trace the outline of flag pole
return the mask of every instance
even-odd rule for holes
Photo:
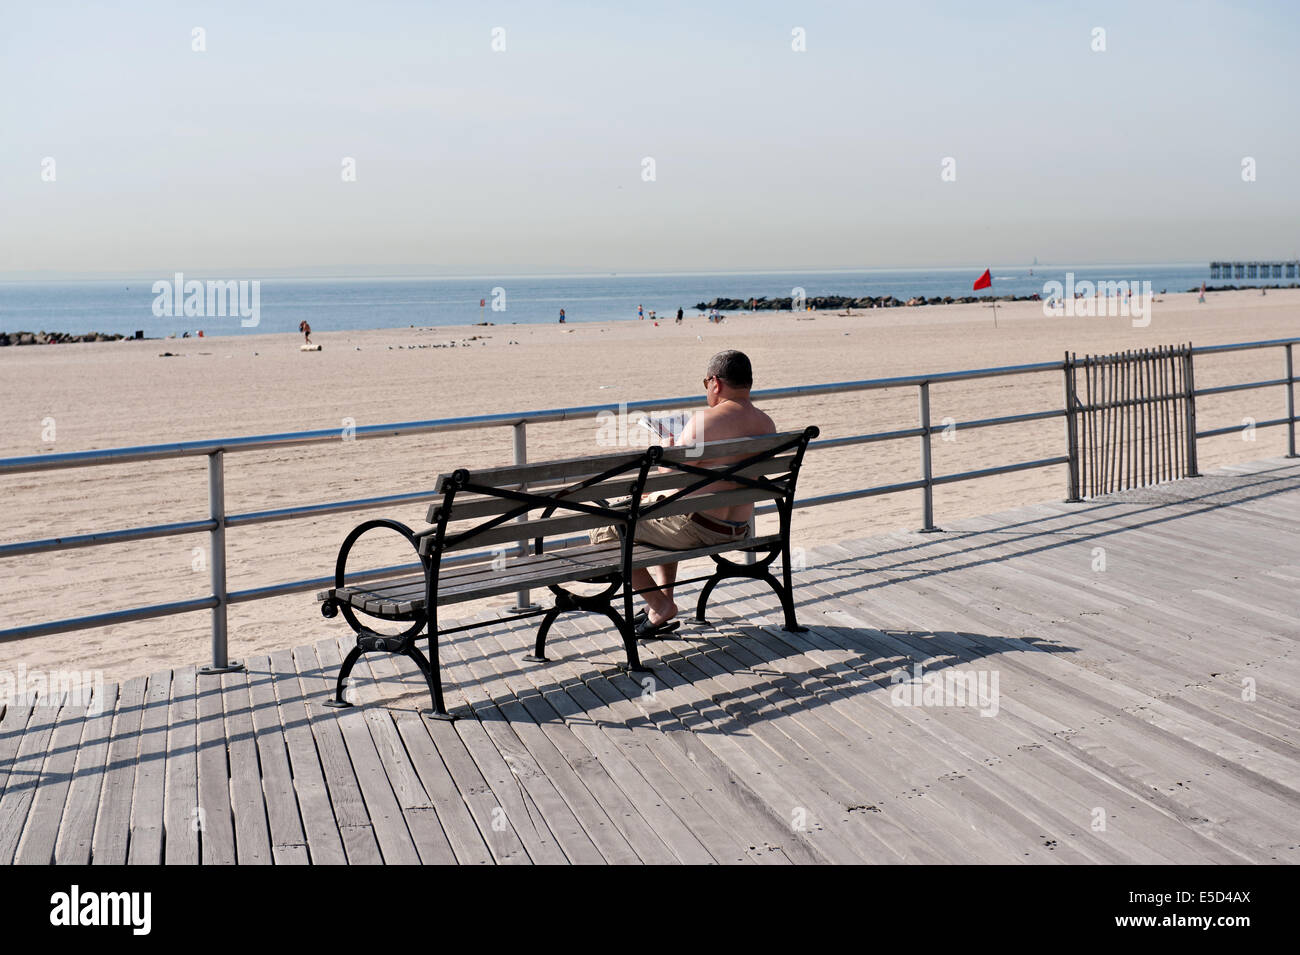
[[[973,285],[973,290],[979,290],[983,288],[988,288],[990,292],[990,298],[992,302],[995,329],[997,327],[996,302],[996,298],[993,294],[993,289],[991,271],[991,266],[977,279]]]

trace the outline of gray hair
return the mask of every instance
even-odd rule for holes
[[[735,388],[748,389],[752,387],[753,379],[752,368],[749,358],[742,352],[734,350],[727,350],[714,355],[710,360],[706,370],[707,376],[714,376]]]

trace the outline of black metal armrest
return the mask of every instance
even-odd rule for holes
[[[336,561],[334,586],[336,590],[345,586],[347,559],[354,544],[362,535],[371,530],[382,528],[392,530],[404,537],[413,548],[426,574],[429,568],[429,559],[420,553],[419,544],[416,533],[403,523],[389,519],[376,519],[361,523],[350,532],[342,544]],[[328,598],[322,602],[321,612],[324,617],[333,618],[338,612],[337,602],[332,598]]]

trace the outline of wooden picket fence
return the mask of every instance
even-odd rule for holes
[[[1071,499],[1078,499],[1155,484],[1197,474],[1194,387],[1191,344],[1185,344],[1096,356],[1066,354],[1066,380]]]

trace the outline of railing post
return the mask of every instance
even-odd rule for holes
[[[225,542],[224,451],[218,450],[208,454],[209,514],[215,525],[210,532],[209,558],[212,593],[217,602],[212,609],[211,640],[212,663],[199,669],[199,673],[210,674],[241,671],[245,668],[241,662],[228,660],[227,631],[227,606]]]
[[[527,464],[526,424],[522,421],[513,425],[513,440],[514,462],[517,465]],[[511,612],[523,612],[541,608],[531,602],[529,589],[517,590],[515,606],[511,607]],[[517,551],[520,557],[527,554],[527,542],[520,540]],[[526,522],[528,514],[522,514],[515,520],[521,523]]]
[[[1064,375],[1064,396],[1066,411],[1067,451],[1069,459],[1068,468],[1068,493],[1067,502],[1079,502],[1079,457],[1077,435],[1077,417],[1074,372],[1074,368],[1067,350],[1063,363]]]
[[[923,520],[922,533],[935,532],[939,530],[933,523],[933,498],[929,388],[928,382],[922,382],[919,386],[919,420],[921,431],[921,465],[924,484],[923,491]]]
[[[1293,359],[1293,348],[1291,343],[1285,344],[1286,360],[1287,396],[1288,437],[1288,458],[1296,458],[1296,420],[1294,387],[1295,381]]]
[[[1197,433],[1195,399],[1194,368],[1193,348],[1189,341],[1184,354],[1184,368],[1185,400],[1187,424],[1186,453],[1186,477],[1200,477],[1197,456]]]

